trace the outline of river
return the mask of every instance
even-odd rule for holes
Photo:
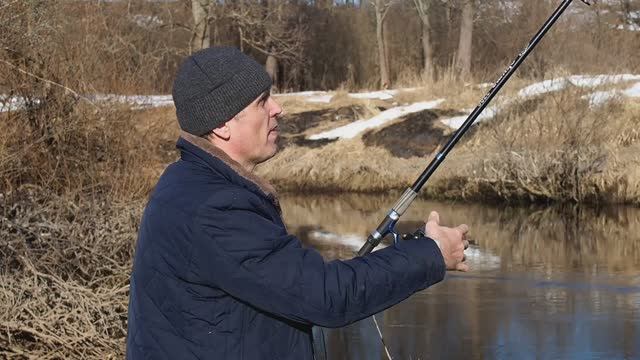
[[[402,232],[416,229],[432,209],[439,211],[442,223],[449,225],[468,223],[475,243],[467,252],[468,262],[472,269],[469,273],[448,272],[444,281],[417,294],[376,316],[391,357],[399,359],[640,359],[640,209],[627,207],[588,208],[571,205],[548,207],[518,207],[475,204],[430,202],[418,198],[404,216],[398,228]],[[397,195],[383,196],[344,194],[343,195],[281,196],[284,218],[290,232],[298,235],[306,245],[318,249],[326,259],[348,259],[359,249],[368,233],[376,226],[396,200]],[[341,329],[323,329],[327,359],[388,359],[373,321],[369,318]]]

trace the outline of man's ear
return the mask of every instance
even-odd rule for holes
[[[229,140],[230,136],[230,129],[226,122],[225,123],[212,130],[213,135],[223,140]]]

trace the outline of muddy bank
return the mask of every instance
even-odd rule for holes
[[[366,118],[372,116],[371,111],[363,106],[357,105],[341,106],[335,109],[330,108],[310,111],[305,111],[292,114],[285,114],[279,121],[280,136],[278,141],[280,149],[282,148],[294,145],[312,148],[319,148],[336,140],[326,139],[313,141],[306,139],[308,135],[315,132],[319,132],[348,124],[362,118]]]
[[[640,204],[640,119],[640,106],[634,103],[616,103],[591,109],[588,103],[569,91],[550,98],[537,98],[511,105],[493,119],[474,126],[457,145],[423,190],[424,194],[432,198],[525,203],[537,202],[619,203]],[[301,126],[303,133],[286,133],[282,149],[277,156],[256,170],[283,192],[385,192],[404,189],[412,184],[438,150],[451,136],[452,130],[442,124],[441,119],[460,114],[454,110],[427,110],[395,119],[384,126],[366,131],[353,139],[311,141],[306,138],[310,133],[321,131],[310,126]],[[323,120],[308,114],[299,116],[307,124],[321,124]]]
[[[390,152],[392,156],[404,158],[417,157],[423,157],[432,153],[441,145],[445,143],[451,130],[437,120],[443,117],[464,115],[463,113],[451,110],[426,110],[408,115],[395,124],[367,132],[362,136],[362,140],[365,146],[370,147],[381,147]]]

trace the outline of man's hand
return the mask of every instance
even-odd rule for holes
[[[447,270],[468,271],[469,269],[468,265],[464,263],[465,259],[464,251],[469,245],[469,241],[465,238],[469,229],[467,225],[463,224],[453,228],[442,226],[439,225],[439,214],[433,210],[430,214],[425,227],[425,235],[430,238],[436,241],[444,258]]]

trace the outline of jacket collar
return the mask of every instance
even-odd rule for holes
[[[248,171],[237,162],[231,158],[224,152],[220,149],[212,144],[204,138],[193,135],[181,130],[178,145],[179,147],[181,144],[181,140],[186,142],[194,146],[198,149],[219,160],[227,166],[237,175],[238,175],[251,185],[250,186],[257,189],[273,203],[280,213],[281,211],[276,191],[274,187],[267,181]]]

